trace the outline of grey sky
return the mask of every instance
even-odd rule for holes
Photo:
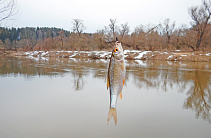
[[[117,19],[117,25],[128,22],[128,23],[132,32],[135,27],[141,24],[145,25],[149,24],[156,25],[160,22],[163,22],[164,19],[169,18],[171,22],[176,21],[176,26],[180,26],[182,24],[190,25],[191,18],[188,15],[188,7],[194,6],[201,5],[201,0],[131,0],[127,1],[119,0],[108,0],[104,1],[96,0],[31,0],[18,0],[19,10],[18,16],[14,21],[12,20],[6,21],[6,23],[15,27],[56,27],[65,29],[71,31],[72,25],[72,19],[82,19],[86,28],[85,32],[89,32],[93,33],[105,26],[108,26],[110,18]]]

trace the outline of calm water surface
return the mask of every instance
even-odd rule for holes
[[[78,138],[85,137],[92,138],[107,137],[111,138],[124,137],[144,137],[179,138],[177,137],[186,138],[207,138],[211,136],[211,118],[210,114],[211,104],[211,63],[183,62],[149,61],[134,61],[126,62],[127,70],[125,85],[123,89],[123,98],[117,100],[117,125],[116,127],[113,118],[107,126],[107,117],[109,109],[109,92],[106,88],[106,84],[107,60],[103,60],[50,59],[4,58],[0,57],[0,138]]]

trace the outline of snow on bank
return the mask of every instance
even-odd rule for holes
[[[178,52],[168,52],[150,51],[130,50],[124,50],[124,56],[126,60],[139,60],[150,59],[167,60],[172,61],[185,60],[189,61],[191,58],[191,61],[211,61],[211,53],[195,53],[176,51]],[[50,57],[63,58],[70,58],[68,59],[76,58],[80,58],[101,59],[107,59],[111,57],[111,52],[107,51],[29,51],[31,52],[27,52],[16,54],[16,56],[25,56],[29,58],[36,58],[37,60],[42,58],[46,60]]]
[[[101,59],[106,59],[111,57],[111,52],[105,51],[32,51],[30,52],[25,52],[21,54],[17,54],[17,56],[22,56],[39,57],[65,57],[74,58],[78,56],[79,58],[82,55],[84,55],[84,57],[91,58],[95,57]],[[124,53],[125,57],[128,57],[128,55],[132,55],[134,54],[138,55],[133,58],[136,60],[138,60],[143,58],[148,53],[153,51],[147,51],[131,50],[125,50]]]
[[[146,55],[148,55],[146,54],[153,51],[145,51],[140,53],[139,54],[139,55],[135,57],[136,61],[137,59],[141,59]]]
[[[166,59],[169,59],[173,58],[173,55],[171,55]]]

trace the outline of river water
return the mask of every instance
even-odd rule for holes
[[[211,104],[211,63],[207,62],[181,62],[159,61],[126,61],[126,76],[125,85],[123,89],[123,98],[117,100],[117,123],[116,127],[113,118],[107,125],[107,117],[109,109],[109,92],[106,88],[106,77],[108,60],[103,60],[50,58],[0,57],[0,138],[7,138],[79,138],[83,137],[92,138],[107,137],[111,138],[124,137],[170,138],[186,137],[196,138],[200,137],[207,138],[211,136],[211,118],[210,114]]]

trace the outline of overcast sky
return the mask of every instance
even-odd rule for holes
[[[85,32],[89,33],[93,33],[100,29],[103,29],[104,26],[108,26],[110,18],[117,19],[117,25],[128,22],[131,32],[133,31],[135,27],[141,24],[145,25],[149,24],[156,25],[160,22],[162,23],[166,18],[170,18],[170,22],[176,21],[176,26],[180,26],[181,24],[185,24],[189,26],[191,20],[188,14],[188,8],[192,6],[198,6],[202,4],[201,0],[126,0],[128,1],[120,0],[107,0],[103,1],[97,0],[18,0],[18,5],[19,11],[17,16],[15,20],[6,21],[8,25],[15,27],[55,27],[62,28],[66,30],[71,31],[72,27],[72,19],[81,19],[86,27]]]

